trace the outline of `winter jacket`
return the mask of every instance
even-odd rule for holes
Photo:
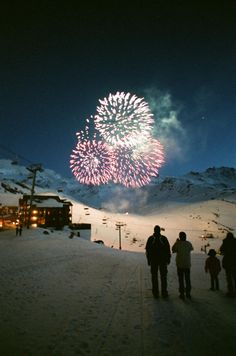
[[[171,254],[169,242],[167,238],[165,236],[161,235],[157,235],[154,233],[153,235],[148,238],[146,245],[146,254],[147,260],[149,265],[153,265],[168,264],[170,263]]]
[[[231,269],[236,270],[236,238],[233,237],[231,238],[226,237],[223,241],[223,242],[220,248],[220,251],[223,256],[222,264],[223,268],[227,269]]]
[[[206,260],[205,265],[205,272],[209,272],[211,275],[216,276],[218,275],[221,270],[221,266],[220,261],[217,257],[213,256],[209,256]]]
[[[193,249],[193,248],[192,244],[188,241],[185,241],[177,240],[173,246],[172,248],[172,252],[175,253],[176,253],[176,262],[177,268],[190,268],[191,264],[191,256],[190,254]]]

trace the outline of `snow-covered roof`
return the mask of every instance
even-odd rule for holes
[[[15,194],[4,194],[0,193],[0,204],[3,206],[18,206],[19,204],[19,200],[22,196],[23,195]]]
[[[63,207],[63,202],[60,202],[55,199],[51,198],[47,199],[45,199],[41,201],[33,201],[33,205],[36,205],[38,207]]]

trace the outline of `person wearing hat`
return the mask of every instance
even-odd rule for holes
[[[211,284],[210,290],[214,291],[215,290],[219,290],[219,281],[218,276],[221,270],[221,266],[220,261],[216,256],[216,252],[214,249],[210,249],[208,253],[208,257],[205,262],[205,272],[208,273],[209,271]]]

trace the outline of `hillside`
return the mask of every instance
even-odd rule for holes
[[[236,211],[236,170],[232,168],[223,167],[219,168],[210,168],[202,173],[192,172],[182,177],[168,177],[156,179],[151,185],[135,190],[122,188],[118,186],[108,185],[98,187],[82,186],[72,179],[63,178],[51,170],[45,170],[37,174],[35,193],[46,194],[57,194],[64,198],[68,199],[73,202],[72,218],[73,222],[92,223],[92,240],[99,239],[103,240],[108,247],[118,248],[118,238],[117,223],[121,223],[122,249],[138,251],[143,251],[147,237],[152,233],[154,225],[158,224],[163,228],[171,243],[174,242],[180,230],[185,230],[193,243],[196,251],[201,251],[206,246],[218,249],[220,243],[227,231],[235,231],[236,227],[235,221]],[[3,205],[10,201],[17,203],[20,196],[25,193],[29,193],[32,182],[29,171],[25,167],[13,164],[7,160],[0,160],[0,203]],[[204,239],[207,234],[212,234],[213,239]]]
[[[231,168],[210,169],[203,173],[192,173],[180,178],[161,178],[149,186],[138,190],[122,191],[117,187],[108,186],[92,188],[80,186],[72,180],[67,180],[49,170],[39,173],[36,186],[37,193],[46,194],[54,193],[71,200],[73,204],[73,221],[78,222],[88,222],[92,224],[92,240],[102,239],[106,246],[95,244],[77,236],[70,240],[68,228],[61,231],[38,229],[23,229],[23,236],[16,236],[13,230],[0,231],[0,271],[1,285],[0,302],[3,307],[0,320],[1,352],[5,355],[115,355],[139,355],[146,356],[165,355],[235,355],[235,298],[225,298],[226,280],[224,270],[220,274],[220,291],[215,292],[209,291],[210,277],[204,272],[205,254],[210,247],[218,250],[227,231],[236,231],[235,170]],[[167,300],[152,298],[150,272],[145,257],[145,245],[147,237],[151,235],[155,224],[160,224],[172,247],[180,231],[184,230],[193,245],[191,276],[192,282],[192,300],[183,302],[178,296],[178,282],[174,255],[168,268],[168,289],[170,296]],[[28,193],[31,185],[31,179],[26,168],[13,164],[9,161],[0,161],[1,186],[0,194],[1,204],[18,199],[24,192]],[[121,242],[123,251],[118,250],[119,244],[117,222],[122,223]]]
[[[42,172],[37,173],[35,189],[37,193],[47,193],[48,191],[70,196],[80,202],[95,208],[106,208],[115,212],[123,212],[127,209],[133,213],[143,213],[143,207],[145,204],[145,210],[155,205],[157,201],[165,202],[170,201],[193,202],[212,199],[223,199],[236,193],[236,168],[221,167],[219,168],[210,168],[201,173],[197,172],[192,172],[180,177],[162,177],[154,179],[150,185],[137,189],[128,189],[121,186],[112,184],[97,186],[90,186],[82,185],[73,178],[63,178],[52,170],[46,169]],[[13,161],[0,159],[0,193],[22,194],[29,193],[32,182],[32,174],[26,167],[11,163]]]

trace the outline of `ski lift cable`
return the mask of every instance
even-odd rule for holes
[[[0,144],[0,148],[6,152],[7,152],[14,156],[15,157],[20,158],[20,159],[29,163],[31,164],[34,163],[25,157],[15,152],[11,149],[7,147],[4,145]]]
[[[40,171],[43,171],[42,164],[36,164],[30,160],[23,156],[17,153],[11,149],[2,144],[0,144],[0,149],[4,150],[4,151],[9,153],[14,156],[16,160],[18,159],[22,160],[26,162],[31,165],[29,167],[25,167],[29,170],[34,170],[36,169]]]

